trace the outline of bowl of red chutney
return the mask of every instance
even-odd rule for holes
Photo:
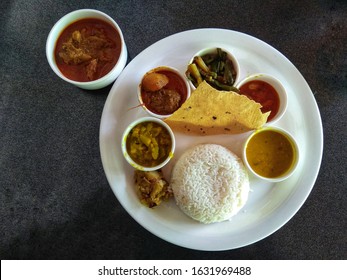
[[[240,81],[236,86],[240,94],[247,96],[250,99],[262,105],[261,109],[262,113],[270,112],[267,121],[267,125],[272,124],[276,122],[281,119],[285,112],[287,108],[287,93],[285,88],[282,84],[279,79],[275,78],[275,77],[265,73],[256,73],[258,74],[253,74]]]
[[[124,68],[126,64],[128,54],[123,34],[118,24],[108,15],[100,11],[91,9],[81,9],[69,13],[61,18],[53,27],[48,36],[46,44],[46,53],[47,59],[53,71],[62,79],[74,85],[84,89],[93,90],[105,87],[115,81]]]

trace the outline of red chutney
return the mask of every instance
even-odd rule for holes
[[[111,71],[117,62],[119,58],[121,50],[121,40],[119,32],[110,24],[102,20],[94,18],[86,18],[72,23],[64,29],[57,40],[54,53],[57,66],[64,76],[72,80],[83,82],[89,82],[101,78]]]
[[[144,104],[150,111],[156,114],[163,115],[167,115],[171,114],[175,111],[184,103],[187,98],[187,89],[185,81],[177,74],[169,70],[160,70],[154,72],[167,76],[169,82],[160,90],[151,92],[149,91],[145,91],[142,87],[141,92],[141,97]]]
[[[270,121],[277,113],[279,109],[280,103],[279,95],[275,89],[268,83],[263,81],[257,80],[252,81],[248,82],[241,86],[239,90],[240,90],[240,94],[245,95],[249,98],[262,105],[261,111],[264,113],[271,111],[267,121]]]

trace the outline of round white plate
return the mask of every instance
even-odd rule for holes
[[[133,59],[118,78],[113,86],[105,103],[100,126],[100,149],[103,166],[109,183],[118,200],[128,213],[142,226],[157,236],[171,243],[187,248],[212,251],[239,248],[263,239],[280,228],[296,213],[305,201],[314,185],[320,168],[323,146],[323,134],[320,114],[312,92],[301,74],[289,60],[274,48],[260,40],[242,33],[221,29],[198,29],[175,34],[159,41],[146,49]],[[136,89],[143,74],[152,68],[163,65],[173,66],[184,73],[190,57],[200,49],[212,46],[228,49],[238,58],[241,68],[241,78],[253,73],[264,72],[275,76],[283,83],[288,93],[288,109],[282,119],[275,124],[290,132],[297,140],[300,151],[299,165],[293,176],[281,183],[268,183],[252,177],[250,179],[251,191],[245,207],[229,221],[207,225],[199,223],[186,216],[176,205],[174,199],[155,208],[151,209],[141,205],[135,191],[133,178],[134,170],[123,158],[121,150],[121,137],[126,126],[135,119],[147,115],[138,103]],[[248,134],[194,137],[176,133],[177,146],[175,156],[169,165],[164,168],[164,174],[168,180],[173,165],[182,152],[187,148],[198,143],[217,143],[225,146],[240,156],[243,143]]]

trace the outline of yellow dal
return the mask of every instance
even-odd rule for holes
[[[261,176],[269,178],[275,178],[280,176],[286,173],[291,167],[294,162],[295,157],[296,157],[293,145],[289,139],[286,136],[279,132],[270,130],[265,130],[257,133],[250,139],[247,145],[246,150],[246,154],[249,164],[254,171]]]

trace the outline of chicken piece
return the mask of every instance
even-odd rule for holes
[[[72,37],[73,41],[78,42],[76,43],[80,43],[82,41],[82,37],[81,33],[77,30],[78,31],[74,31],[72,34]]]
[[[106,39],[98,37],[99,36],[89,36],[88,38],[87,36],[83,42],[84,48],[87,49],[96,56],[98,51],[107,47],[108,43],[108,42]]]
[[[70,64],[79,64],[90,60],[92,57],[82,49],[80,47],[78,42],[73,40],[72,36],[68,41],[63,44],[61,53],[59,51],[59,56],[63,59],[65,63]]]
[[[89,80],[93,80],[94,74],[96,73],[98,60],[96,59],[92,59],[88,65],[86,67],[86,73]]]

